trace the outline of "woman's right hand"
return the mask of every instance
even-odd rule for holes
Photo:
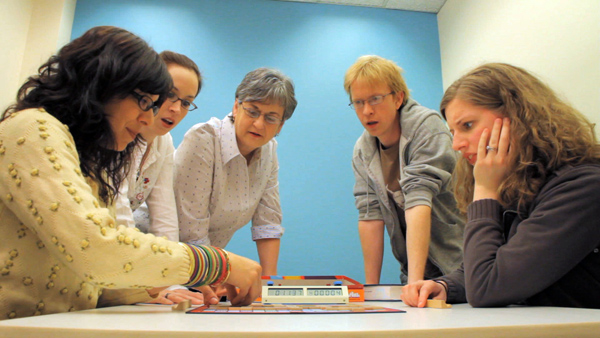
[[[228,292],[224,286],[212,287],[208,285],[203,286],[194,288],[201,292],[204,298],[204,305],[214,305],[218,304],[222,296]]]
[[[510,118],[496,118],[491,132],[487,127],[481,134],[477,151],[477,160],[473,169],[473,175],[475,180],[473,201],[489,198],[499,200],[499,188],[508,175],[515,162],[514,158],[515,154],[514,147],[511,147],[510,124]]]
[[[245,306],[250,304],[261,295],[262,287],[261,281],[262,271],[260,264],[250,259],[228,252],[230,267],[230,274],[224,285],[227,290],[228,298],[233,306]]]
[[[429,280],[419,280],[419,281],[405,285],[402,289],[401,299],[406,304],[413,307],[425,307],[428,299],[432,296],[433,299],[447,300],[447,295],[444,287],[439,283]]]

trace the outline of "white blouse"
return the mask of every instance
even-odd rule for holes
[[[278,163],[276,151],[277,142],[273,139],[256,151],[249,164],[239,151],[236,140],[235,128],[228,115],[222,120],[213,117],[207,122],[194,125],[186,134],[183,141],[176,151],[174,159],[174,184],[180,231],[180,241],[192,244],[225,247],[235,232],[252,220],[252,239],[280,238],[283,234],[282,219],[278,187]]]
[[[122,184],[120,196],[117,200],[117,223],[132,227],[136,226],[144,232],[153,234],[157,236],[164,236],[173,241],[179,241],[178,221],[173,186],[173,159],[174,149],[172,136],[168,133],[164,135],[156,137],[151,145],[149,153],[141,168],[140,163],[146,149],[143,145],[135,151],[133,164],[126,179]],[[137,214],[134,221],[134,213],[144,202],[147,206],[147,212],[141,212],[141,219]],[[149,222],[140,222],[145,217],[149,217]]]

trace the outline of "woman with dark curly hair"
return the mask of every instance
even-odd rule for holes
[[[597,203],[600,198],[600,146],[594,132],[594,126],[578,111],[557,97],[551,89],[525,70],[506,64],[485,64],[468,73],[448,88],[442,100],[441,108],[453,135],[453,148],[463,153],[454,173],[456,198],[462,211],[467,213],[468,221],[465,230],[463,268],[434,281],[420,281],[404,287],[402,298],[408,305],[423,307],[428,297],[455,302],[468,302],[474,306],[503,306],[511,304],[600,308],[600,210]]]
[[[141,128],[152,124],[154,115],[173,86],[166,66],[155,51],[136,35],[116,27],[94,27],[67,45],[40,67],[38,75],[30,77],[19,91],[16,104],[6,110],[0,123],[0,177],[0,263],[0,319],[5,319],[94,308],[99,304],[119,304],[150,300],[164,286],[179,284],[194,286],[225,283],[233,303],[249,305],[260,293],[260,266],[255,262],[214,247],[188,245],[141,233],[132,228],[114,225],[114,203]],[[134,289],[116,293],[115,289]]]

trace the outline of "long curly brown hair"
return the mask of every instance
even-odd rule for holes
[[[90,29],[81,36],[66,45],[39,68],[38,74],[29,77],[18,92],[16,103],[7,108],[1,119],[5,119],[12,113],[30,108],[42,108],[68,126],[74,139],[79,156],[81,169],[84,175],[92,178],[99,183],[99,196],[106,203],[112,203],[118,192],[125,173],[128,169],[132,151],[139,139],[132,143],[122,152],[111,150],[115,143],[115,137],[105,112],[105,105],[113,99],[127,97],[135,88],[147,93],[160,95],[156,105],[162,104],[172,87],[172,81],[165,64],[154,50],[144,40],[132,33],[121,28],[108,26],[98,26]]]
[[[456,98],[474,105],[492,110],[511,119],[511,147],[514,147],[516,160],[511,171],[499,188],[500,202],[505,208],[516,206],[517,210],[522,211],[529,205],[546,181],[551,173],[566,165],[577,165],[585,163],[600,163],[600,147],[594,131],[594,124],[590,123],[580,112],[562,100],[546,85],[537,78],[521,68],[501,63],[489,63],[476,68],[457,80],[446,90],[439,109],[445,117],[445,108]],[[468,205],[472,202],[474,186],[473,167],[462,157],[457,163],[453,176],[455,198],[461,211],[465,212]]]

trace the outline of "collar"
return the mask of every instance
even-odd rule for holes
[[[243,157],[240,152],[237,142],[235,131],[235,126],[230,117],[233,113],[229,113],[222,121],[221,132],[221,151],[222,161],[224,164],[227,163],[237,156]],[[250,164],[260,159],[261,155],[262,147],[256,149],[254,154],[250,162]]]

